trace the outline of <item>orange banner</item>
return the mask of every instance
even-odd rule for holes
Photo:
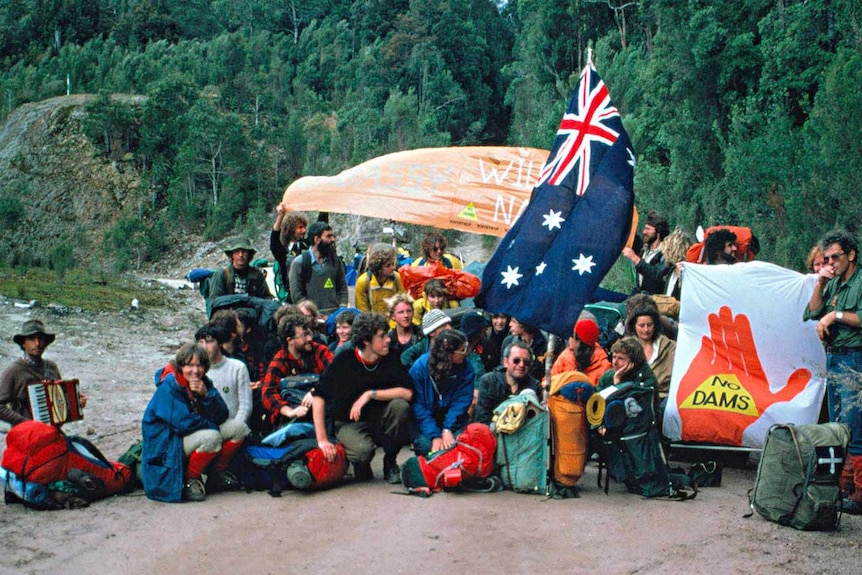
[[[403,222],[501,237],[508,231],[529,201],[530,195],[548,155],[548,151],[530,148],[488,147],[453,147],[420,149],[395,153],[379,157],[329,177],[311,176],[298,179],[286,189],[282,202],[291,209],[301,211],[323,211],[354,214]]]

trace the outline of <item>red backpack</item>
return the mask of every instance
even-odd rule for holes
[[[315,448],[305,453],[305,457],[307,462],[307,466],[312,478],[312,482],[308,489],[314,490],[323,489],[336,485],[343,479],[348,470],[348,463],[343,444],[337,443],[335,445],[337,453],[335,458],[332,462],[326,461],[324,454],[320,448]]]
[[[436,492],[446,488],[458,487],[463,480],[486,478],[491,474],[494,468],[494,459],[497,443],[495,436],[488,426],[480,423],[471,423],[457,438],[457,445],[447,450],[438,452],[426,459],[424,456],[414,457],[405,462],[402,472],[402,483],[410,490],[424,489],[425,491]]]
[[[70,470],[77,469],[85,472],[104,483],[104,490],[100,492],[107,496],[126,490],[131,484],[133,477],[132,469],[124,464],[110,461],[88,440],[78,437],[65,435],[56,427],[32,420],[15,425],[7,435],[7,446],[0,463],[4,469],[13,473],[24,482],[32,482],[44,485],[67,479]]]

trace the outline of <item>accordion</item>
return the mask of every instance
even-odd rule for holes
[[[44,380],[27,386],[32,415],[34,420],[53,425],[60,425],[64,423],[83,419],[83,414],[80,406],[79,383],[78,379],[70,380]]]

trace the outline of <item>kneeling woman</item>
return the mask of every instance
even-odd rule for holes
[[[412,404],[413,411],[419,430],[413,446],[417,456],[453,447],[457,436],[470,421],[468,411],[472,403],[475,377],[474,370],[467,358],[470,351],[466,336],[458,330],[446,329],[436,337],[430,351],[418,359],[409,370],[415,386]]]
[[[155,373],[156,390],[145,411],[142,423],[143,442],[142,465],[142,479],[147,497],[158,501],[176,502],[181,500],[204,501],[206,490],[201,477],[210,466],[207,485],[211,489],[239,489],[238,481],[227,469],[231,459],[241,446],[250,429],[246,425],[234,419],[228,419],[228,409],[220,395],[205,374],[210,364],[206,351],[199,345],[188,343],[180,348],[174,361]]]

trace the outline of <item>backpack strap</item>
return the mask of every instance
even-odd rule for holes
[[[307,286],[312,274],[312,259],[311,248],[309,247],[302,252],[299,257],[301,266],[300,273],[300,278],[302,286]],[[301,294],[290,294],[290,298],[295,298]]]
[[[796,500],[793,508],[785,514],[780,517],[777,522],[780,524],[789,524],[791,519],[796,513],[801,502],[807,491],[809,480],[809,475],[807,472],[807,466],[803,457],[797,436],[795,426],[791,425],[786,426],[789,432],[795,448],[797,455],[802,475],[802,488],[797,490],[796,495]]]

